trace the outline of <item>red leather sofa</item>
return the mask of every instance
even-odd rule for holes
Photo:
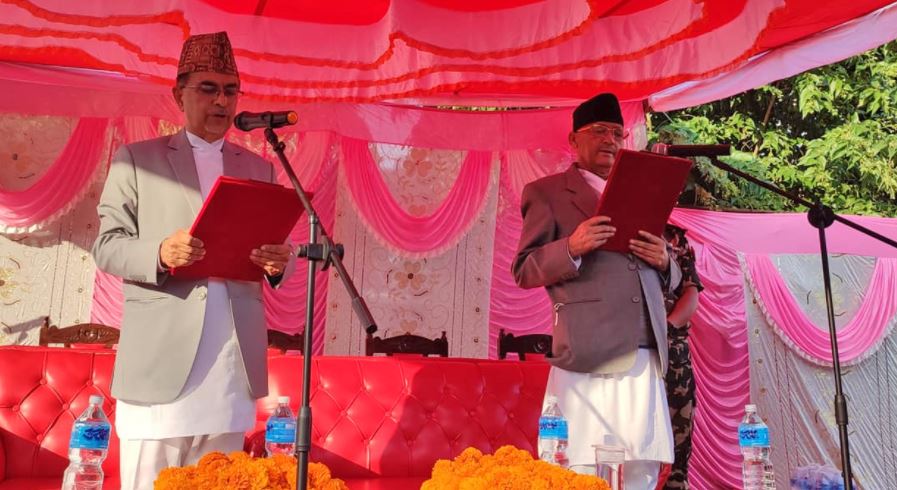
[[[311,395],[313,420],[311,460],[326,463],[334,475],[345,480],[351,489],[417,489],[429,476],[436,459],[453,457],[472,445],[488,453],[507,443],[532,451],[537,437],[537,423],[548,372],[547,363],[410,357],[321,357],[314,360]],[[0,490],[58,490],[67,460],[67,446],[72,423],[86,406],[89,395],[96,393],[106,395],[105,412],[114,420],[114,401],[108,396],[115,351],[30,347],[0,347]],[[258,401],[258,428],[247,438],[247,448],[258,447],[265,421],[276,404],[277,395],[290,395],[294,411],[300,402],[301,356],[275,354],[269,357],[270,395]],[[107,477],[104,489],[118,489],[118,441],[114,434],[104,469]]]
[[[94,394],[105,395],[104,411],[113,418],[114,401],[108,396],[115,353],[111,350],[84,350],[38,347],[0,347],[0,490],[58,490],[61,485],[61,477],[68,463],[67,452],[72,423],[87,406],[89,397]],[[119,489],[118,466],[118,440],[114,433],[110,442],[110,452],[103,466],[106,477],[104,488]]]

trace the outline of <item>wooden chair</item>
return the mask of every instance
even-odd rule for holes
[[[269,329],[267,332],[268,348],[279,349],[281,353],[285,353],[288,351],[303,351],[304,341],[304,335],[302,332],[294,334],[289,334],[279,331]]]
[[[40,329],[39,344],[43,346],[54,344],[61,344],[67,348],[80,344],[101,345],[106,348],[112,348],[119,340],[119,330],[109,326],[91,323],[83,323],[61,328],[50,324],[49,317],[45,317],[44,322]]]
[[[548,358],[552,358],[552,336],[547,334],[533,334],[517,336],[511,333],[505,333],[504,329],[500,329],[499,336],[499,346],[498,353],[499,359],[505,359],[508,353],[516,353],[521,361],[526,359],[526,354],[538,354]]]
[[[369,334],[366,339],[365,352],[366,356],[372,356],[376,353],[381,353],[391,356],[394,354],[420,354],[424,356],[435,355],[443,357],[448,357],[448,342],[445,330],[440,337],[432,340],[427,338],[406,333],[402,335],[382,339]]]

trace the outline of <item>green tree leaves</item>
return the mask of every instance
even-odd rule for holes
[[[713,103],[667,114],[651,114],[649,118],[650,138],[672,144],[695,143],[731,143],[736,150],[725,162],[810,200],[817,196],[838,213],[897,216],[897,42],[893,42],[852,58]],[[783,210],[803,210],[769,192],[716,169],[703,159],[699,159],[680,203],[718,209]]]

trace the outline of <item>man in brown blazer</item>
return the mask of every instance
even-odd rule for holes
[[[290,248],[284,244],[262,244],[246,258],[258,266],[258,280],[186,279],[169,274],[170,269],[188,267],[205,256],[204,243],[187,233],[217,177],[222,175],[273,182],[274,168],[260,156],[223,140],[236,111],[240,82],[229,41],[225,32],[192,36],[184,44],[172,93],[186,120],[185,129],[173,135],[124,145],[113,159],[98,208],[100,230],[92,251],[98,268],[122,278],[125,303],[111,391],[116,398],[116,427],[120,440],[122,490],[151,488],[158,472],[165,467],[194,464],[209,451],[229,452],[242,449],[244,432],[255,425],[255,399],[267,395],[266,333],[261,282],[275,287],[283,282],[290,270]]]
[[[643,231],[639,239],[630,241],[630,254],[598,250],[616,232],[610,217],[596,216],[597,202],[611,168],[627,134],[618,100],[611,94],[601,94],[585,102],[575,109],[569,142],[578,159],[567,171],[534,181],[525,187],[522,197],[523,228],[517,253],[512,269],[518,285],[525,288],[545,287],[554,305],[553,360],[546,395],[554,395],[570,427],[568,458],[574,471],[594,472],[593,444],[612,444],[622,446],[626,454],[626,490],[654,488],[661,462],[672,462],[672,438],[662,374],[667,364],[667,340],[664,290],[674,290],[680,280],[680,270],[670,258],[665,240]]]

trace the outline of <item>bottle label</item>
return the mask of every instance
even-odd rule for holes
[[[739,427],[739,443],[741,447],[769,447],[769,435],[768,428],[764,426],[743,425]]]
[[[550,417],[543,417],[539,419],[539,438],[565,439],[564,440],[568,439],[568,427],[567,422],[564,418]]]
[[[285,419],[287,420],[269,420],[266,425],[266,442],[275,443],[294,443],[296,436],[296,425],[295,421]]]
[[[108,449],[110,433],[110,426],[107,424],[91,424],[76,421],[73,427],[70,440],[70,448],[79,449],[97,449],[104,450]]]

